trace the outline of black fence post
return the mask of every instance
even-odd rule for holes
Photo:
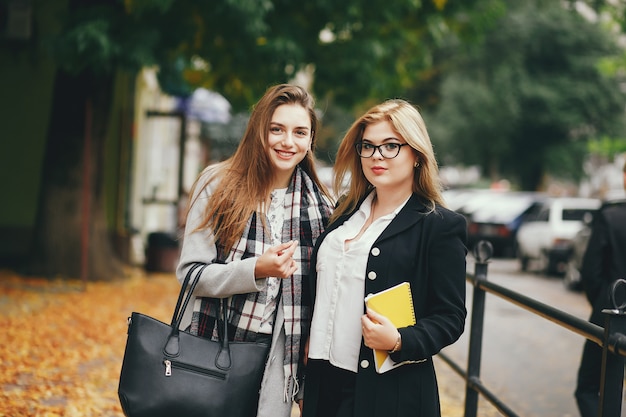
[[[621,417],[625,357],[619,354],[620,350],[626,349],[626,308],[626,280],[620,279],[613,284],[610,290],[610,296],[614,308],[603,310],[603,313],[607,314],[604,333],[601,375],[599,417]]]
[[[474,248],[474,256],[476,260],[474,278],[475,278],[473,291],[468,360],[466,387],[465,410],[464,417],[476,417],[477,413],[479,393],[475,388],[475,384],[480,382],[480,374],[485,305],[485,291],[475,283],[487,280],[488,261],[491,257],[493,253],[493,248],[490,242],[484,241],[479,241]]]

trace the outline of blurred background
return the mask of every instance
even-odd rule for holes
[[[580,286],[580,266],[594,214],[602,204],[625,204],[622,169],[626,160],[626,1],[618,0],[173,0],[0,0],[0,281],[3,328],[8,332],[5,357],[9,361],[0,383],[6,395],[2,404],[27,409],[56,406],[67,416],[120,416],[116,389],[128,311],[152,312],[167,320],[178,284],[171,276],[178,259],[187,198],[194,180],[206,165],[229,157],[245,129],[251,107],[271,85],[290,81],[308,88],[314,94],[321,123],[316,151],[321,178],[330,186],[337,145],[353,120],[371,106],[389,98],[406,98],[421,109],[436,151],[448,206],[468,218],[468,247],[483,239],[492,243],[495,256],[490,262],[488,279],[585,320],[590,308]],[[573,394],[583,338],[521,314],[507,303],[489,299],[483,380],[524,416],[577,416]],[[462,380],[440,366],[445,407],[462,404]],[[458,362],[466,359],[467,333],[446,352]],[[73,280],[85,282],[79,297],[71,291]],[[84,380],[92,384],[85,400]],[[92,364],[86,377],[83,364]]]
[[[383,99],[398,97],[410,100],[422,110],[436,150],[449,206],[467,216],[470,245],[480,239],[492,240],[497,256],[519,260],[519,268],[567,276],[575,288],[574,240],[601,202],[623,198],[622,169],[626,153],[625,107],[626,101],[626,2],[615,0],[516,1],[512,0],[314,0],[303,2],[284,0],[245,1],[223,0],[1,0],[0,13],[0,266],[27,275],[104,280],[124,277],[124,265],[142,266],[148,270],[171,272],[176,262],[188,191],[202,167],[230,156],[245,128],[251,105],[274,83],[291,82],[305,86],[315,95],[321,123],[316,151],[322,177],[329,183],[338,142],[356,116]],[[531,232],[531,243],[520,242],[524,223],[542,223],[544,232]]]

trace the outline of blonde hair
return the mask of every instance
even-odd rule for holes
[[[362,140],[365,128],[369,125],[384,121],[389,121],[393,128],[407,143],[418,157],[419,166],[414,169],[412,191],[425,201],[430,211],[434,210],[436,205],[445,206],[443,198],[438,166],[432,145],[423,118],[417,109],[407,101],[399,99],[391,99],[373,107],[353,123],[343,139],[339,147],[334,167],[335,175],[333,186],[335,193],[339,192],[344,181],[350,175],[350,184],[347,194],[341,198],[338,206],[331,217],[331,222],[343,214],[348,213],[355,209],[359,201],[371,190],[372,186],[363,174],[361,159],[355,150],[355,144]]]
[[[267,140],[271,119],[277,107],[286,104],[298,104],[308,111],[311,124],[311,148],[299,165],[309,176],[325,196],[330,197],[328,192],[317,176],[313,151],[315,147],[318,120],[314,108],[314,99],[304,88],[289,84],[280,84],[269,88],[254,107],[244,134],[234,154],[228,159],[215,166],[206,167],[205,171],[209,171],[209,181],[201,185],[205,187],[219,176],[219,183],[208,201],[202,221],[196,230],[212,229],[215,237],[215,241],[228,250],[236,243],[241,236],[248,220],[261,204],[265,203],[271,192],[275,172],[270,158]],[[200,195],[194,191],[199,185],[198,180],[207,176],[201,174],[193,187],[191,195]],[[265,227],[265,218],[261,215],[261,220]],[[195,202],[190,200],[189,208]]]

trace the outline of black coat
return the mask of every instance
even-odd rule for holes
[[[355,417],[396,417],[407,416],[440,417],[440,408],[438,391],[432,356],[458,339],[464,330],[466,314],[465,302],[466,252],[466,224],[465,217],[438,206],[434,212],[429,212],[415,193],[373,244],[367,263],[364,294],[375,293],[405,281],[410,281],[417,324],[400,330],[402,341],[402,349],[391,356],[395,361],[428,359],[421,363],[404,365],[382,374],[377,374],[374,368],[373,350],[361,343],[355,395]],[[324,398],[317,398],[318,384],[323,383],[307,375],[304,393],[304,416],[314,415],[315,404]],[[313,303],[315,299],[316,277],[315,270],[317,251],[325,236],[348,219],[350,215],[346,215],[334,222],[317,241],[312,260],[310,289]]]
[[[605,308],[613,308],[609,304],[609,290],[611,283],[618,279],[626,279],[626,201],[604,204],[594,218],[591,235],[583,259],[581,270],[581,280],[588,299],[593,307],[592,322],[603,325],[601,310]]]

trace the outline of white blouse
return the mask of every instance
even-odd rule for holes
[[[326,360],[336,367],[355,372],[358,368],[358,359],[362,336],[360,319],[364,312],[364,296],[365,286],[364,282],[369,251],[376,240],[406,203],[408,199],[388,215],[382,216],[373,222],[358,240],[350,240],[356,237],[370,216],[371,206],[375,192],[371,192],[358,209],[347,221],[327,235],[318,250],[316,267],[317,275],[316,297],[310,333],[309,350],[309,358]]]

